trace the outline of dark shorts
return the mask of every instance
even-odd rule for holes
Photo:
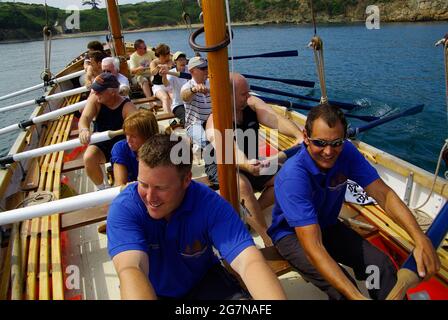
[[[115,143],[123,139],[124,136],[122,135],[117,137],[116,137],[111,140],[101,142],[94,144],[93,145],[97,147],[101,150],[104,155],[106,159],[106,163],[109,162],[110,162],[111,155],[111,151]]]
[[[266,184],[274,175],[265,175],[255,176],[247,172],[243,171],[240,170],[240,174],[242,174],[247,177],[250,183],[254,190],[260,192],[264,189]]]
[[[219,263],[210,268],[210,269],[199,283],[186,295],[181,298],[189,300],[246,300],[251,298],[248,292],[241,287],[237,279],[220,264]],[[174,299],[169,297],[161,297],[157,297],[162,300],[167,299]]]
[[[185,109],[184,105],[177,105],[179,106],[175,106],[173,110],[174,115],[180,120],[180,124],[184,126],[185,122]]]

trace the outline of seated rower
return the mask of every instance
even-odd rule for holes
[[[297,138],[295,143],[301,143],[303,140],[303,136],[299,128],[291,121],[273,111],[271,107],[257,97],[250,95],[249,85],[247,81],[241,74],[234,73],[230,75],[231,86],[235,91],[233,100],[236,104],[236,129],[242,130],[241,135],[249,138],[247,139],[238,139],[235,150],[240,170],[239,180],[240,188],[240,196],[251,215],[247,215],[247,220],[250,226],[261,236],[266,247],[273,245],[271,240],[267,233],[267,225],[262,211],[274,203],[274,178],[277,168],[274,168],[266,174],[263,172],[262,163],[259,158],[258,149],[258,140],[260,123],[270,128],[279,130],[280,133]],[[206,131],[208,140],[214,145],[215,144],[213,116],[210,116],[207,122]],[[253,193],[256,191],[262,192],[258,200]],[[252,136],[254,140],[251,141]]]
[[[114,75],[110,73],[101,73],[95,80],[92,85],[92,98],[89,97],[86,106],[83,110],[78,125],[80,142],[85,145],[89,145],[91,136],[90,125],[95,118],[94,127],[94,132],[101,132],[109,130],[118,130],[122,129],[124,119],[132,113],[137,111],[135,106],[129,99],[124,97],[119,94],[119,83]],[[113,139],[88,146],[83,156],[86,173],[95,185],[97,189],[105,189],[104,177],[101,165],[105,163],[109,162],[113,145],[123,138],[118,136]]]
[[[208,62],[201,57],[195,56],[188,61],[188,71],[192,74],[192,79],[188,80],[181,88],[181,97],[184,103],[185,109],[185,127],[188,136],[195,145],[202,149],[204,149],[207,144],[207,140],[205,134],[205,126],[212,109],[210,91],[210,84],[208,78]]]
[[[181,97],[181,88],[188,80],[168,74],[167,79],[172,90],[172,98],[171,111],[180,121],[180,123],[183,127],[185,124],[185,109],[183,101]],[[169,71],[178,72],[190,73],[186,69],[187,61],[186,54],[178,50],[173,56],[173,60],[176,66]]]
[[[347,123],[343,113],[339,108],[326,104],[312,108],[308,114],[304,132],[304,142],[299,151],[288,160],[277,175],[274,185],[275,193],[275,203],[272,215],[272,226],[267,230],[280,254],[306,279],[326,293],[331,300],[354,299],[366,299],[356,285],[355,280],[338,264],[340,263],[353,268],[357,280],[365,280],[372,274],[365,269],[369,266],[376,266],[378,270],[378,285],[367,288],[372,299],[385,299],[396,282],[396,270],[389,257],[358,234],[337,219],[343,203],[348,179],[355,181],[365,190],[367,194],[375,199],[383,210],[411,236],[415,243],[414,254],[420,277],[427,279],[436,273],[440,266],[440,261],[430,241],[421,230],[411,212],[392,189],[386,185],[377,172],[351,142],[346,140],[347,132]]]
[[[171,141],[170,136],[158,134],[146,142],[139,150],[139,159],[138,182],[129,185],[115,198],[110,207],[107,220],[108,251],[120,280],[121,299],[155,299],[159,298],[208,299],[243,299],[249,297],[237,281],[221,264],[213,249],[214,247],[219,253],[241,277],[253,299],[285,299],[285,294],[279,281],[255,246],[253,240],[231,205],[220,196],[205,185],[192,181],[192,149],[185,140]]]
[[[138,170],[138,164],[137,153],[142,144],[159,132],[158,124],[153,112],[146,109],[139,109],[138,111],[132,114],[125,119],[123,125],[124,134],[126,135],[126,139],[117,142],[113,147],[111,153],[111,164],[113,165],[114,179],[115,186],[123,185],[129,182],[137,180]]]
[[[168,113],[172,111],[170,109],[172,101],[171,96],[171,89],[169,86],[169,82],[167,78],[167,72],[171,69],[173,65],[173,61],[171,59],[170,48],[165,44],[159,44],[154,50],[155,55],[157,58],[151,61],[150,66],[150,72],[153,77],[152,84],[153,84],[152,88],[153,94],[156,97],[162,102],[163,110]]]
[[[90,86],[91,86],[94,80],[102,71],[102,60],[108,56],[103,52],[101,51],[92,51],[94,52],[89,52],[88,57],[89,55],[90,63],[86,69],[85,82],[85,86],[89,87]]]
[[[146,98],[152,97],[151,86],[152,86],[150,77],[149,68],[151,61],[156,58],[154,53],[151,49],[147,49],[147,47],[143,39],[137,39],[134,43],[135,52],[131,54],[129,61],[129,65],[130,73],[134,76],[131,80],[133,84],[137,84],[141,87]]]
[[[102,72],[108,72],[114,75],[117,79],[120,84],[119,89],[120,96],[121,95],[126,97],[129,96],[130,91],[130,87],[128,78],[119,72],[120,70],[120,62],[118,58],[114,57],[107,57],[102,60]]]

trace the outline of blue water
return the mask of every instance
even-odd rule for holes
[[[353,113],[379,116],[399,111],[423,102],[426,107],[422,113],[383,125],[360,135],[360,139],[429,171],[434,171],[439,151],[448,135],[447,108],[445,103],[444,72],[442,49],[434,47],[434,42],[442,37],[448,30],[448,23],[401,23],[397,24],[382,24],[380,30],[367,30],[363,24],[319,26],[318,31],[324,42],[325,65],[328,95],[330,99],[356,103],[360,105]],[[311,80],[316,81],[316,89],[299,88],[272,82],[250,80],[251,84],[320,97],[313,54],[306,46],[313,34],[312,26],[280,25],[238,27],[234,29],[233,51],[235,56],[285,50],[299,50],[299,57],[240,60],[235,61],[234,68],[239,72],[265,76]],[[20,44],[0,44],[0,96],[19,89],[39,83],[39,75],[43,68],[43,42],[29,42]],[[52,70],[57,71],[84,50],[88,41],[96,40],[105,41],[103,36],[53,40]],[[164,42],[170,45],[173,52],[179,50],[192,54],[188,44],[188,31],[184,30],[163,31],[125,34],[126,42],[142,38],[151,46]],[[33,106],[29,108],[0,114],[0,127],[28,118]],[[15,138],[16,134],[0,135],[0,154],[6,154]],[[35,92],[16,99],[0,101],[0,107],[38,97],[42,92]],[[351,120],[352,127],[362,125],[361,121]]]

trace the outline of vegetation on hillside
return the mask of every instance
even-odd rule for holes
[[[186,25],[181,16],[184,10],[189,14],[192,23],[198,23],[201,9],[197,6],[197,0],[162,0],[155,2],[144,2],[119,6],[123,30],[130,30],[160,26]],[[230,0],[231,18],[233,22],[252,22],[259,21],[282,22],[296,22],[311,21],[309,9],[309,0]],[[44,5],[28,4],[17,2],[0,2],[0,40],[21,39],[34,39],[42,37],[42,29],[46,22],[46,11]],[[59,25],[53,28],[55,33],[65,33],[99,31],[106,31],[108,27],[106,9],[85,9],[80,11],[80,30],[67,30],[65,20],[73,13],[67,13],[63,10],[48,6],[48,20],[50,26]],[[318,20],[330,20],[332,16],[340,19],[352,12],[358,12],[362,20],[365,9],[366,0],[313,0],[315,12]],[[404,0],[377,0],[376,3],[400,2]],[[86,4],[98,3],[101,1],[82,1]]]

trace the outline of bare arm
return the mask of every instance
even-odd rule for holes
[[[125,119],[131,114],[137,111],[137,109],[133,103],[131,102],[127,102],[124,106],[122,116],[123,114],[123,119]]]
[[[303,134],[299,127],[295,123],[288,119],[278,114],[267,104],[259,98],[254,96],[250,96],[247,101],[249,106],[256,110],[257,116],[258,121],[262,124],[269,127],[269,128],[278,129],[280,133],[284,134],[288,136],[296,138],[295,144],[303,142]]]
[[[278,279],[267,264],[262,255],[253,245],[244,250],[232,261],[231,266],[240,276],[248,289],[252,297],[255,299],[282,300],[287,298],[282,288]]]
[[[78,124],[79,136],[80,142],[83,144],[88,144],[90,141],[90,125],[96,115],[97,115],[99,106],[95,94],[91,92],[87,100],[86,106],[83,110]]]
[[[373,197],[384,210],[388,216],[389,216],[396,222],[411,236],[415,243],[414,255],[417,265],[419,276],[427,280],[435,274],[440,268],[440,261],[430,241],[420,228],[414,217],[407,206],[403,203],[396,193],[380,179],[377,179],[365,188],[365,190],[369,196]]]
[[[309,260],[312,264],[327,281],[336,289],[349,299],[353,300],[366,299],[360,292],[356,286],[348,279],[337,262],[330,256],[322,242],[322,237],[320,227],[316,224],[300,227],[296,227],[295,231],[300,243],[306,254]]]
[[[186,89],[185,89],[181,91],[181,97],[184,102],[191,102],[192,99],[195,94],[195,87],[191,87]]]
[[[159,60],[158,58],[153,60],[152,60],[150,64],[150,74],[154,76],[155,75],[159,73]]]
[[[128,171],[126,166],[122,164],[116,163],[113,164],[114,181],[115,179],[114,185],[117,186],[123,185],[127,184],[128,180]]]
[[[242,151],[234,145],[234,150],[236,159],[236,163],[239,164],[240,169],[247,172],[251,173],[253,175],[259,175],[260,167],[261,169],[260,162],[261,161],[255,160],[250,161],[246,156],[243,151]],[[213,114],[210,114],[206,124],[206,138],[213,146],[216,150],[215,136],[214,134],[215,132],[214,127]]]
[[[113,259],[114,266],[120,281],[120,289],[121,299],[126,300],[156,300],[157,297],[151,283],[148,278],[149,268],[149,263],[147,254],[144,251],[130,250],[117,254]]]

